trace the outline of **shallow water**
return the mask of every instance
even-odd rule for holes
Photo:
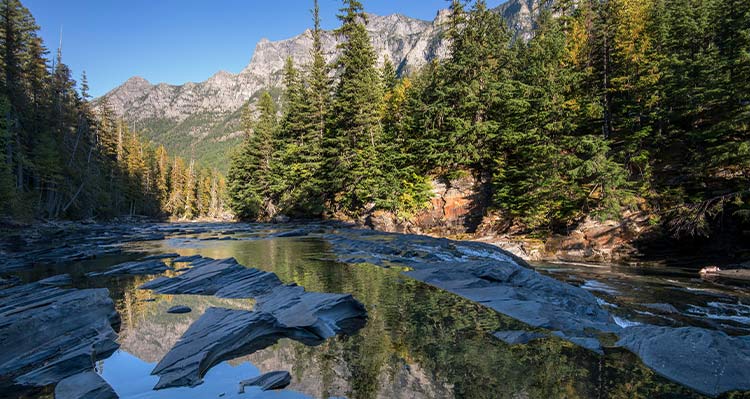
[[[689,325],[726,331],[729,335],[746,335],[750,333],[750,292],[746,283],[723,283],[719,280],[709,281],[701,279],[694,268],[669,267],[654,265],[640,267],[573,263],[564,263],[552,264],[539,263],[532,265],[540,272],[581,287],[590,291],[599,298],[612,314],[616,315],[618,323],[633,325],[643,323],[674,326]]]
[[[274,227],[247,224],[247,229],[224,230],[226,226],[216,226],[213,232],[192,234],[181,231],[158,241],[127,243],[123,253],[90,261],[52,266],[40,266],[19,275],[27,282],[63,272],[72,273],[76,287],[108,287],[123,321],[119,334],[120,349],[109,358],[99,362],[98,371],[122,398],[236,398],[329,398],[666,398],[701,397],[687,389],[669,382],[641,364],[635,355],[619,348],[607,348],[603,357],[557,338],[546,338],[515,346],[507,345],[490,335],[496,330],[530,329],[525,325],[470,301],[401,275],[399,267],[384,268],[364,263],[351,264],[338,262],[326,241],[320,236],[273,238]],[[215,258],[235,257],[244,266],[275,272],[284,283],[297,283],[309,291],[351,294],[368,308],[368,324],[352,336],[337,336],[314,348],[287,339],[256,353],[221,363],[208,371],[202,384],[194,388],[172,388],[153,392],[157,379],[149,373],[185,331],[210,306],[252,310],[253,300],[221,299],[209,296],[159,295],[136,288],[156,276],[130,276],[86,278],[82,274],[150,254],[169,252]],[[716,285],[693,279],[687,271],[653,269],[647,272],[610,266],[534,264],[539,271],[591,290],[622,323],[692,324],[723,329],[731,333],[746,333],[750,326],[747,295],[743,289]],[[258,388],[247,387],[244,394],[238,394],[238,382],[277,369],[292,373],[292,384],[284,391],[260,392]],[[165,313],[173,305],[188,305],[193,312],[179,315]],[[668,311],[652,304],[672,304],[677,312]]]

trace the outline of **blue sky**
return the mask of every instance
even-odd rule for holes
[[[41,26],[41,34],[52,55],[56,50],[61,26],[63,33],[63,61],[72,68],[77,81],[83,69],[87,73],[92,95],[100,96],[134,75],[142,76],[153,83],[162,82],[180,84],[189,81],[203,81],[221,69],[237,73],[249,62],[256,43],[264,37],[274,41],[299,34],[311,25],[310,11],[312,0],[46,0],[22,0]],[[383,15],[397,13],[432,21],[438,9],[447,7],[447,0],[363,0],[367,12]],[[338,25],[335,15],[340,5],[339,0],[320,0],[323,28],[332,29]],[[487,5],[494,6],[504,1],[490,0]]]

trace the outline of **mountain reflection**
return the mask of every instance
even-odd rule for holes
[[[109,368],[118,368],[118,380],[130,375],[132,381],[145,381],[140,386],[142,397],[179,397],[169,394],[206,392],[236,396],[239,381],[268,371],[285,370],[292,374],[292,383],[283,394],[321,398],[335,397],[362,398],[571,398],[699,397],[694,394],[653,374],[628,352],[610,349],[604,358],[556,338],[541,339],[525,345],[509,346],[491,336],[493,331],[527,329],[525,325],[457,296],[400,275],[399,270],[382,268],[366,264],[344,264],[332,261],[326,242],[315,238],[277,238],[265,240],[237,241],[203,241],[198,249],[184,243],[172,246],[173,240],[163,241],[157,250],[188,255],[197,253],[212,258],[234,257],[243,265],[274,272],[285,282],[295,282],[310,291],[352,294],[368,308],[368,324],[353,336],[337,336],[314,348],[286,339],[261,351],[220,364],[206,374],[204,385],[198,387],[149,391],[157,377],[147,375],[194,321],[210,306],[252,310],[253,301],[189,295],[157,295],[137,289],[148,277],[118,279],[111,287],[122,316],[121,351],[102,364],[107,381]],[[167,314],[166,310],[173,305],[188,305],[193,312],[180,315]],[[241,397],[255,397],[255,390]],[[128,389],[122,397],[130,396]],[[110,381],[117,390],[118,384]]]

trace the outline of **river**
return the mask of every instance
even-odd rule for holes
[[[536,330],[521,322],[471,300],[402,274],[410,268],[393,263],[382,268],[365,259],[345,260],[335,252],[324,232],[284,237],[276,235],[301,227],[254,224],[185,224],[166,226],[164,239],[126,242],[120,246],[121,251],[92,259],[54,264],[43,264],[12,272],[27,283],[62,273],[70,273],[76,288],[107,287],[122,320],[118,341],[120,348],[111,356],[97,362],[97,371],[121,398],[401,398],[698,398],[703,396],[654,372],[629,351],[604,343],[604,356],[553,336],[511,346],[491,335],[497,331]],[[197,295],[160,295],[137,287],[157,276],[141,275],[86,277],[86,273],[106,270],[111,266],[148,255],[173,252],[183,256],[196,255],[218,259],[233,257],[242,265],[274,273],[285,283],[295,283],[312,292],[350,293],[367,308],[367,324],[352,335],[338,335],[314,347],[287,338],[254,353],[223,362],[209,369],[200,386],[151,390],[159,379],[150,372],[186,331],[209,307],[253,310],[253,299],[227,299]],[[593,292],[600,304],[623,327],[640,324],[685,325],[721,330],[733,336],[750,332],[750,295],[745,287],[700,281],[694,270],[657,266],[633,268],[607,264],[532,264],[538,272]],[[283,390],[262,392],[252,386],[239,395],[237,382],[274,370],[290,371],[293,383]],[[193,310],[185,315],[165,313],[173,305],[187,305]],[[51,396],[52,387],[33,394]],[[165,276],[180,274],[170,269]],[[750,397],[739,392],[731,397]]]

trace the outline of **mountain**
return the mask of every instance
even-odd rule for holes
[[[275,97],[279,97],[284,61],[290,56],[298,67],[309,62],[312,43],[310,29],[297,36],[279,41],[262,40],[257,44],[250,63],[237,75],[221,70],[204,82],[173,85],[163,83],[153,84],[140,77],[133,77],[95,101],[99,104],[106,99],[116,114],[156,143],[164,144],[171,153],[201,160],[204,164],[226,170],[226,153],[243,138],[239,124],[241,107],[249,101],[252,105],[263,90],[268,88]],[[440,10],[433,21],[425,21],[397,14],[385,16],[370,15],[367,28],[380,62],[389,58],[401,73],[407,73],[422,66],[432,59],[445,57],[448,52],[447,44],[442,38],[448,10]],[[496,8],[519,38],[528,39],[533,29],[533,13],[540,0],[511,0]],[[327,30],[321,37],[327,60],[332,62],[337,56],[337,37]]]

